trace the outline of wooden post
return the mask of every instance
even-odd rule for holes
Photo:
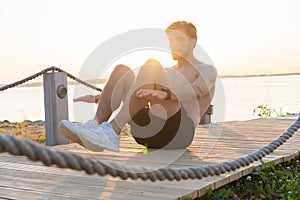
[[[211,122],[211,116],[213,113],[213,105],[210,105],[205,113],[202,117],[200,121],[199,125],[210,124]]]
[[[52,73],[47,73],[43,75],[44,91],[44,98],[45,114],[46,136],[46,145],[51,146],[59,144],[66,144],[70,142],[59,132],[58,127],[59,122],[64,119],[68,120],[68,106],[67,83],[67,77],[66,73],[62,72],[50,72]]]

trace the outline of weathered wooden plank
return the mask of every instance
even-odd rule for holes
[[[0,197],[1,199],[18,200],[30,199],[31,200],[50,199],[61,200],[82,200],[82,198],[70,197],[66,195],[62,196],[57,194],[52,194],[35,191],[31,191],[21,188],[10,187],[2,186],[0,184]]]
[[[138,195],[142,193],[148,197],[171,198],[176,197],[174,194],[174,190],[179,195],[190,191],[191,187],[196,190],[204,183],[199,184],[199,181],[195,180],[187,183],[181,182],[161,182],[155,183],[148,181],[133,180],[125,181],[115,178],[110,177],[100,178],[96,176],[76,176],[68,175],[48,174],[44,177],[42,172],[30,173],[25,173],[21,171],[9,169],[1,170],[0,173],[0,185],[4,185],[7,187],[21,188],[24,184],[24,189],[45,193],[53,193],[63,195],[78,197],[84,197],[89,199],[95,196],[99,196],[108,191],[114,191],[117,186],[118,192],[124,195],[129,193]]]
[[[85,199],[93,199],[96,197],[102,197],[103,193],[112,192],[113,195],[124,196],[134,195],[139,196],[139,195],[151,197],[170,198],[170,194],[166,193],[156,192],[165,188],[156,187],[143,187],[143,191],[142,189],[135,187],[139,185],[131,185],[122,183],[118,183],[115,181],[107,181],[102,184],[102,186],[92,185],[84,185],[79,182],[70,184],[64,180],[51,182],[46,177],[42,182],[37,179],[27,178],[29,179],[21,178],[23,179],[17,178],[13,179],[12,176],[6,177],[1,175],[0,185],[4,187],[15,188],[21,188],[27,191],[35,191],[40,193],[63,196]],[[175,188],[179,193],[187,191],[181,188]],[[116,191],[116,187],[118,188]]]

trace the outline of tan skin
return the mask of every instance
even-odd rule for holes
[[[101,96],[99,95],[96,96],[92,95],[87,95],[73,99],[74,102],[80,102],[95,103],[99,103],[98,100],[98,98]]]
[[[81,101],[88,102],[98,102],[99,104],[95,118],[100,124],[104,121],[107,121],[110,115],[118,106],[120,101],[123,101],[123,106],[117,116],[110,122],[117,134],[120,134],[121,128],[141,109],[150,102],[152,114],[167,119],[176,113],[180,109],[182,101],[189,102],[197,102],[199,111],[195,112],[195,106],[189,106],[193,103],[188,103],[185,107],[189,115],[194,122],[196,127],[202,116],[210,104],[214,90],[215,82],[217,77],[217,73],[214,67],[201,62],[194,57],[193,52],[195,45],[195,41],[185,36],[184,30],[178,30],[179,32],[174,31],[168,35],[173,59],[178,61],[178,64],[170,68],[164,69],[157,60],[148,60],[141,69],[138,75],[134,80],[127,83],[131,78],[126,78],[131,75],[130,71],[117,80],[123,88],[119,91],[127,91],[122,94],[116,91],[116,96],[106,91],[116,90],[116,82],[113,81],[114,75],[110,76],[113,82],[104,88],[106,92],[95,98],[95,96],[89,95],[74,99],[75,102]],[[105,105],[101,108],[100,104],[109,104],[104,100],[108,97],[118,102],[110,104],[112,108],[108,111],[104,110],[109,106]],[[160,89],[166,86],[172,91],[171,99],[165,100],[167,93]],[[151,84],[147,84],[152,80],[158,83],[156,88]],[[157,74],[161,74],[161,79],[155,81]],[[151,77],[151,74],[156,74],[156,76]],[[103,118],[104,113],[108,114]],[[112,84],[114,88],[109,88]]]

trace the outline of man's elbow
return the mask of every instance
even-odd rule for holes
[[[218,76],[217,70],[213,67],[212,68],[212,69],[210,81],[210,83],[211,81],[214,85]]]
[[[197,100],[199,100],[203,95],[203,93],[200,87],[199,86],[195,86],[194,89],[194,93]]]

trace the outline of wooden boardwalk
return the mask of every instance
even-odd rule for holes
[[[234,172],[214,177],[209,177],[199,180],[167,181],[159,181],[155,182],[138,180],[123,180],[109,176],[87,175],[83,172],[44,166],[38,162],[32,162],[24,157],[17,157],[6,154],[0,154],[0,198],[9,199],[94,199],[172,199],[201,196],[206,192],[209,187],[216,189],[249,173],[256,167],[258,168],[262,167],[260,162],[256,162],[248,167],[242,168]],[[136,144],[131,137],[124,137],[121,141],[121,151],[117,153],[106,151],[99,153],[91,152],[76,144],[55,146],[54,148],[68,151],[80,154],[87,157],[92,157],[102,159],[111,160],[133,166],[146,166],[155,168],[159,168],[164,166],[175,167],[193,167],[233,160],[252,152],[274,140],[292,124],[296,120],[284,118],[271,118],[269,119],[261,119],[246,121],[233,121],[222,124],[214,124],[201,126],[197,129],[197,133],[191,146],[185,151],[174,151],[150,150],[147,154],[143,153],[143,147]],[[299,130],[291,139],[272,154],[262,160],[266,162],[272,161],[277,163],[289,160],[296,156],[300,148],[300,134]]]

